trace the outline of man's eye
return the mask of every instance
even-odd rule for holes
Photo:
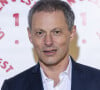
[[[62,32],[58,31],[55,31],[54,34],[56,35],[58,35]]]
[[[57,34],[61,32],[59,31],[55,31],[56,34],[57,32]]]
[[[37,32],[38,35],[41,35],[43,33],[41,32]]]
[[[45,34],[41,31],[35,33],[37,34],[35,35],[39,36],[39,37],[44,35]]]

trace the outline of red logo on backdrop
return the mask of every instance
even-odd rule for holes
[[[5,5],[9,3],[8,0],[0,0],[1,6],[0,5],[0,10],[2,10]],[[26,0],[28,1],[24,0],[20,0],[21,3],[23,3],[27,5],[31,5],[31,3],[33,0]],[[18,0],[11,0],[12,2],[16,2]],[[33,6],[31,6],[31,7],[32,7]]]
[[[0,31],[0,41],[4,36],[5,35],[3,31]]]
[[[1,58],[0,59],[0,68],[4,69],[6,71],[4,72],[9,72],[14,69],[12,65],[10,65],[8,61],[6,61]]]
[[[76,3],[76,1],[74,0],[66,0],[70,3],[68,4]]]
[[[8,1],[6,0],[0,0],[0,3],[4,6],[6,4],[8,4]]]
[[[99,7],[100,7],[100,0],[87,0],[87,1],[92,3]],[[69,4],[71,5],[78,2],[77,0],[65,0],[68,1]],[[81,1],[86,1],[84,0],[78,0]]]
[[[20,0],[21,2],[26,4],[27,5],[31,5],[31,0],[27,0],[27,2],[23,0]],[[16,0],[11,0],[14,2],[16,2]]]
[[[23,0],[21,0],[22,3],[26,3],[26,5],[31,5],[31,0],[29,0],[26,2]]]
[[[0,10],[2,10],[3,6],[6,6],[4,5],[9,3],[8,2],[7,0],[0,0],[0,2],[2,6],[1,8],[0,6]]]

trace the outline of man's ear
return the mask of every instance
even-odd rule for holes
[[[30,28],[28,26],[27,30],[29,39],[32,44],[32,36]]]
[[[73,40],[75,36],[76,32],[76,28],[75,24],[72,28],[70,36],[70,40]]]

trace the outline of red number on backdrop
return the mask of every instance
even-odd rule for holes
[[[2,31],[0,31],[0,41],[5,35],[6,34]]]
[[[13,17],[15,18],[15,26],[19,26],[19,13],[15,13],[14,15],[13,13]]]

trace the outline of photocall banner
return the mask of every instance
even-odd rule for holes
[[[39,0],[0,0],[0,89],[2,85],[4,81],[4,80],[12,77],[20,73],[36,64],[36,56],[34,53],[34,48],[30,42],[28,38],[27,27],[28,27],[28,23],[27,21],[28,17],[28,13],[29,9]],[[63,0],[67,2],[70,4],[75,14],[75,24],[77,29],[76,32],[77,32],[75,38],[71,44],[70,47],[70,55],[78,62],[95,68],[100,69],[100,0]]]

